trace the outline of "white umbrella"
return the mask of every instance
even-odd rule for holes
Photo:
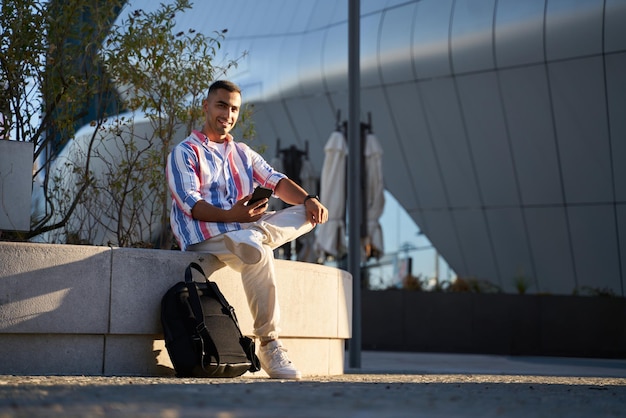
[[[338,258],[342,257],[346,252],[345,221],[346,185],[346,156],[348,151],[346,142],[342,132],[334,131],[325,145],[325,158],[321,174],[320,185],[320,197],[323,204],[328,208],[329,218],[326,223],[318,225],[316,229],[316,250],[322,257],[328,254]]]
[[[379,219],[383,212],[385,203],[382,164],[382,159],[383,151],[375,135],[369,133],[366,138],[365,151],[366,194],[367,222],[367,235],[363,240],[364,251],[367,258],[371,257],[380,258],[384,252],[382,229],[380,224]]]

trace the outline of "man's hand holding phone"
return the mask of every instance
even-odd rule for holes
[[[255,204],[257,202],[263,199],[269,199],[273,193],[271,189],[264,188],[259,186],[260,187],[256,187],[251,198],[250,199],[247,203],[247,206],[251,206]]]

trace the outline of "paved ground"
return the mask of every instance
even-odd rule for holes
[[[626,360],[552,358],[369,352],[362,352],[360,369],[347,368],[345,376],[309,378],[296,382],[263,379],[254,376],[223,380],[129,377],[30,376],[0,376],[0,418],[11,417],[213,417],[224,418],[247,417],[548,417],[626,417]]]

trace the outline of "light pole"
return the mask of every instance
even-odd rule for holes
[[[360,0],[349,0],[348,21],[348,84],[349,106],[348,129],[348,145],[351,158],[348,159],[348,181],[349,225],[349,238],[348,269],[352,276],[353,282],[352,336],[349,348],[349,363],[351,368],[361,368],[361,248],[361,235],[360,231],[362,219],[361,186],[362,169],[360,156],[362,155],[361,144],[360,113]]]

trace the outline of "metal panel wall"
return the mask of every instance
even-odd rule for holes
[[[406,201],[408,207],[419,207],[417,189],[414,183],[417,181],[412,172],[414,164],[413,153],[407,153],[403,151],[407,145],[395,131],[398,117],[394,109],[411,103],[403,95],[395,95],[381,88],[364,90],[362,96],[364,102],[372,103],[383,102],[389,103],[382,112],[378,108],[375,114],[375,118],[372,119],[373,131],[383,148],[384,158],[393,161],[398,162],[393,166],[383,166],[384,178],[391,176],[398,181],[397,186],[404,190],[407,197]],[[362,110],[364,114],[370,110],[366,108]],[[391,106],[392,103],[397,106]],[[364,121],[368,120],[364,117]]]
[[[389,106],[397,126],[399,138],[398,150],[385,146],[385,151],[390,160],[406,164],[414,193],[414,197],[408,196],[404,199],[406,209],[440,209],[448,206],[445,190],[428,123],[426,119],[418,90],[413,84],[409,85],[402,84],[387,87],[386,91],[390,99]],[[393,166],[385,165],[385,178],[396,178]],[[377,135],[385,142],[384,132]],[[374,132],[378,132],[376,126]]]
[[[472,154],[474,166],[483,204],[487,206],[519,205],[519,198],[512,159],[512,155],[509,145],[509,136],[505,122],[497,76],[490,72],[460,77],[456,79],[466,127],[468,139]]]
[[[314,95],[324,91],[324,87],[321,76],[323,70],[322,63],[322,52],[325,34],[326,33],[319,31],[305,33],[302,37],[297,58],[298,62],[299,83],[302,95]],[[293,58],[284,57],[284,59],[295,59]]]
[[[452,18],[450,46],[453,71],[457,74],[494,69],[493,46],[493,17],[495,0],[457,0],[454,5]]]
[[[449,43],[449,23],[452,10],[453,0],[441,0],[439,1],[423,1],[417,3],[417,12],[415,16],[413,39],[407,44],[412,46],[412,54],[415,76],[417,78],[426,78],[451,75],[451,71],[448,47]]]
[[[326,32],[322,54],[323,76],[326,91],[332,92],[339,91],[348,91],[348,63],[345,59],[348,53],[348,48],[347,37],[345,36],[346,28],[343,26],[334,26],[329,28]],[[347,116],[348,109],[344,106],[343,110]]]
[[[543,20],[545,4],[545,0],[498,0],[495,19],[494,37],[496,66],[500,67],[517,66],[542,62],[544,58]]]
[[[517,282],[521,280],[524,284],[529,286],[528,292],[536,292],[539,288],[538,278],[532,257],[530,253],[526,220],[522,209],[518,207],[512,208],[487,208],[486,213],[488,225],[490,231],[502,289],[506,292],[514,293],[518,292]]]
[[[417,4],[413,4],[406,7],[401,7],[389,10],[383,13],[380,34],[380,40],[378,48],[378,62],[385,65],[380,66],[382,82],[386,85],[411,81],[413,81],[412,62],[406,58],[407,53],[406,46],[407,34],[411,34],[415,12],[417,8]]]
[[[622,0],[605,0],[605,6],[604,27],[605,31],[604,36],[604,53],[610,53],[626,50],[626,26],[624,23],[626,20],[626,3]]]
[[[608,139],[606,101],[604,89],[603,71],[601,58],[595,57],[549,64],[550,88],[563,181],[566,202],[573,203],[607,202],[613,200],[609,143]]]
[[[626,2],[619,0],[363,0],[361,21],[362,119],[371,111],[375,132],[383,144],[386,187],[407,210],[459,275],[483,278],[514,292],[515,276],[524,275],[533,285],[532,291],[569,294],[579,286],[608,287],[624,296],[626,277],[626,167],[620,163],[626,159],[626,59]],[[184,17],[185,25],[214,30],[223,26],[229,29],[220,54],[232,56],[243,50],[250,51],[244,65],[233,73],[233,80],[251,88],[244,99],[257,104],[255,119],[260,140],[272,145],[279,136],[286,146],[309,140],[311,160],[317,168],[323,164],[323,146],[335,126],[337,109],[347,118],[347,4],[333,0],[302,1],[280,0],[266,1],[234,0],[215,10],[205,1],[194,5],[194,12]]]
[[[546,4],[545,29],[546,45],[546,57],[548,61],[565,59],[602,53],[603,28],[603,6],[604,0],[548,0]]]
[[[381,77],[378,56],[378,50],[380,31],[381,20],[382,18],[381,14],[373,14],[361,18],[361,43],[360,47],[361,67],[361,76],[360,78],[361,88],[366,89],[373,86],[379,86],[381,83]]]
[[[594,289],[612,289],[621,291],[619,258],[617,236],[616,218],[613,205],[606,205],[582,206],[568,207],[568,212],[571,231],[572,248],[577,275],[579,289],[586,287]]]
[[[573,261],[570,236],[568,229],[566,211],[564,207],[529,207],[524,210],[531,251],[536,269],[536,276],[539,286],[537,292],[560,294],[571,294],[574,289],[579,286]]]
[[[444,78],[420,83],[420,89],[424,102],[425,110],[435,142],[434,142],[437,158],[440,163],[451,207],[474,207],[482,205],[469,150],[461,117],[458,100],[452,79]]]
[[[623,75],[626,68],[626,53],[607,55],[604,62],[606,75],[607,106],[608,106],[607,118],[610,126],[609,131],[613,173],[613,185],[615,192],[615,200],[619,202],[626,202],[626,164],[623,164],[626,160],[626,128],[626,84],[626,77]]]
[[[545,67],[541,65],[521,69],[503,70],[498,72],[502,90],[503,104],[509,130],[515,167],[520,189],[521,203],[527,205],[559,204],[563,202],[561,190],[560,170],[551,115],[550,99]]]
[[[474,278],[484,280],[487,278],[491,282],[502,287],[502,279],[498,273],[495,254],[493,250],[493,244],[489,228],[488,228],[484,210],[477,208],[471,209],[453,210],[452,215],[455,220],[460,245],[464,254],[467,267],[467,272],[463,275],[468,278]]]

